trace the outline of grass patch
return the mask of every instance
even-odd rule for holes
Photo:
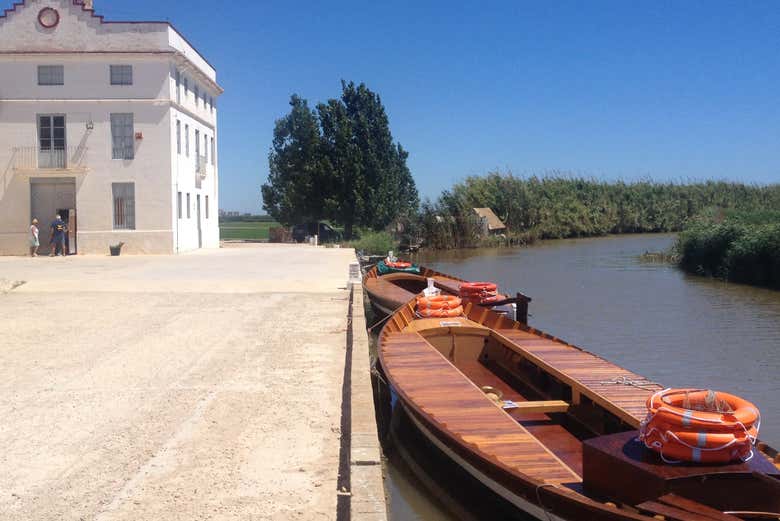
[[[237,222],[229,222],[220,222],[220,239],[225,240],[269,240],[269,228],[281,226],[273,221]]]

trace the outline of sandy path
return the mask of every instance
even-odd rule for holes
[[[347,293],[332,286],[313,293],[226,293],[110,291],[92,292],[38,292],[31,282],[0,296],[0,484],[0,519],[103,519],[334,519]],[[332,255],[333,282],[342,279],[350,255]],[[204,270],[222,269],[209,264],[219,257],[202,256]],[[246,263],[262,262],[262,255],[249,249]],[[311,260],[321,259],[312,248]],[[44,317],[57,322],[56,329]]]

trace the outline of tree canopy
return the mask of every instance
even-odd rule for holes
[[[395,219],[415,211],[419,202],[416,186],[406,162],[409,153],[399,144],[394,142],[389,126],[389,119],[379,96],[362,84],[342,82],[342,96],[317,105],[316,111],[309,108],[306,101],[295,95],[291,97],[289,114],[276,122],[273,143],[269,158],[270,175],[267,183],[262,186],[263,206],[274,218],[285,224],[293,224],[310,220],[327,219],[344,226],[346,236],[351,237],[354,225],[382,229]]]

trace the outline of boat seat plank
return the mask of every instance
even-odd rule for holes
[[[466,376],[443,356],[421,334],[406,332],[389,333],[382,343],[383,366],[398,392],[405,395],[406,400],[414,405],[442,430],[448,432],[456,439],[484,458],[526,475],[533,479],[554,485],[580,483],[581,477],[520,424],[498,407]],[[511,398],[521,399],[519,395]]]
[[[641,511],[645,511],[657,515],[662,515],[666,520],[671,521],[739,521],[740,518],[718,512],[722,517],[713,517],[703,513],[693,512],[655,501],[646,501],[636,506]]]
[[[608,410],[632,427],[637,428],[646,415],[646,401],[651,394],[662,389],[662,386],[593,354],[569,345],[561,341],[548,338],[542,334],[531,331],[508,329],[500,329],[495,332],[508,341],[515,352],[547,371],[579,393]]]
[[[733,521],[738,518],[732,515],[725,514],[719,510],[690,499],[672,493],[659,497],[658,502],[684,510],[710,517],[716,521]]]
[[[516,402],[517,408],[512,410],[521,413],[541,413],[545,414],[554,413],[563,413],[567,411],[570,405],[567,402],[560,400],[549,400],[545,401],[536,401]]]

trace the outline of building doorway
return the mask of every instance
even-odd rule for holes
[[[39,254],[47,254],[51,252],[50,238],[51,234],[50,226],[58,213],[69,225],[69,231],[66,237],[67,251],[72,254],[77,253],[76,232],[76,194],[74,178],[38,178],[32,177],[30,181],[31,211],[30,219],[37,218],[39,222],[40,236]]]
[[[197,206],[196,213],[197,221],[198,243],[198,247],[202,249],[202,237],[201,214],[201,198],[200,194],[196,194],[196,199]]]

